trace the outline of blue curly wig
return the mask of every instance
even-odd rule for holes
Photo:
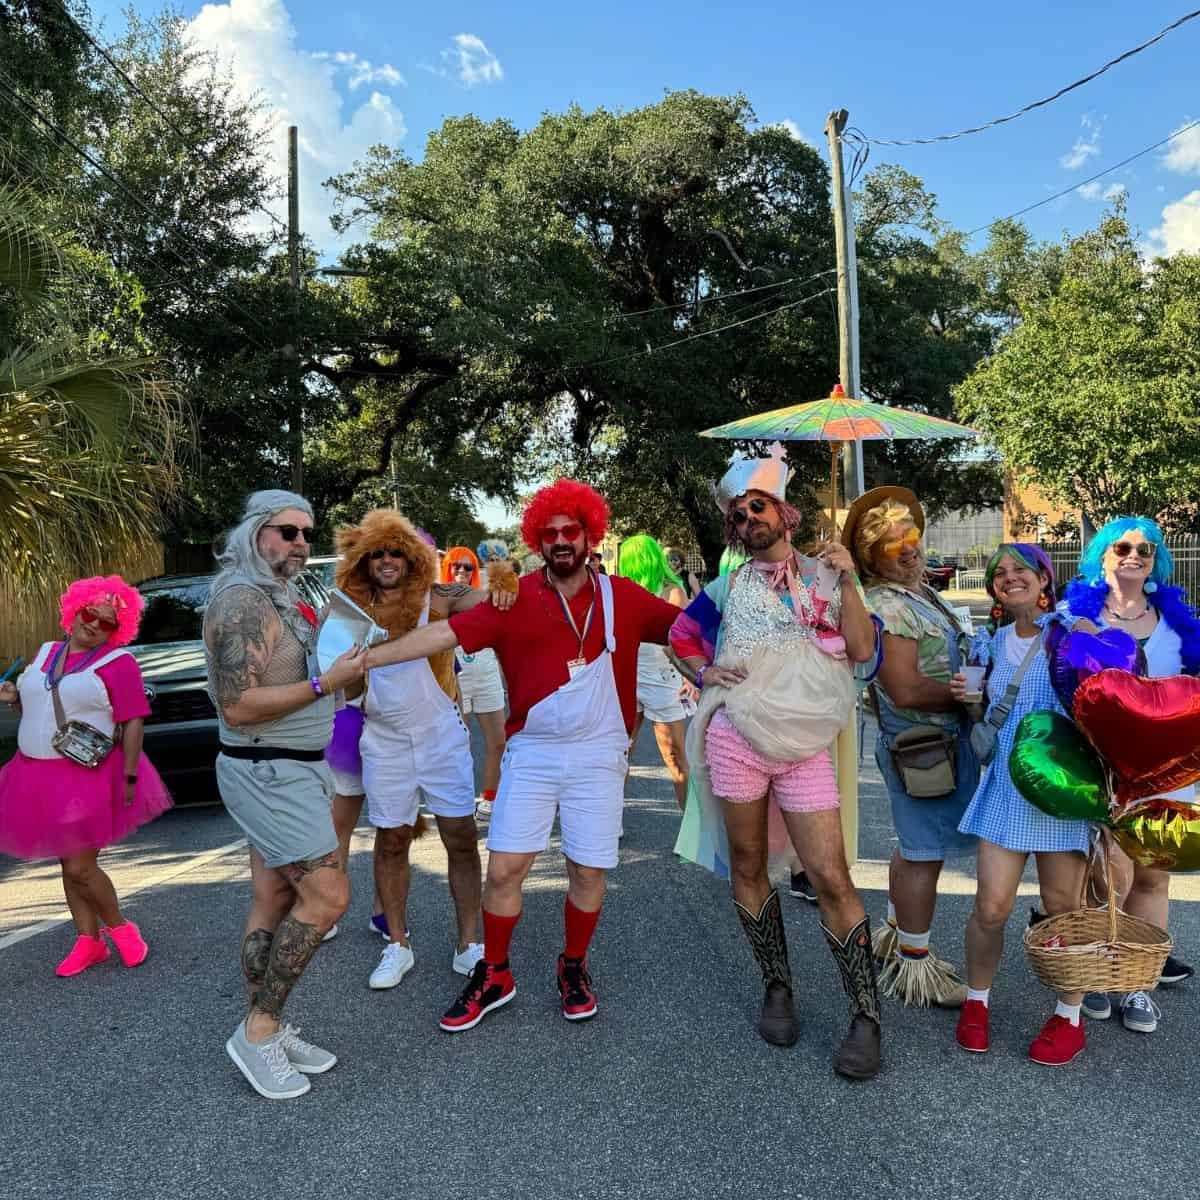
[[[1095,621],[1100,618],[1109,589],[1103,570],[1103,558],[1108,549],[1124,535],[1135,532],[1156,546],[1154,566],[1149,578],[1146,599],[1181,640],[1182,672],[1191,675],[1200,674],[1200,620],[1187,601],[1185,589],[1166,585],[1173,570],[1174,562],[1158,525],[1150,519],[1138,517],[1117,517],[1097,531],[1080,561],[1079,575],[1068,583],[1063,596],[1072,614]]]

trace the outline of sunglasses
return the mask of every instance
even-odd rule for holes
[[[731,518],[735,526],[740,527],[748,521],[750,514],[760,515],[767,511],[769,504],[767,500],[756,498],[749,501],[745,509],[734,509],[731,513]]]
[[[577,522],[572,522],[557,528],[545,527],[540,531],[540,542],[553,544],[561,538],[569,542],[575,541],[582,534],[583,526]]]
[[[460,561],[452,564],[449,570],[453,573],[462,573],[473,574],[474,568],[470,562],[466,561]]]
[[[906,533],[902,537],[885,542],[881,548],[883,554],[890,558],[898,558],[905,549],[919,546],[921,539],[921,532],[914,527]]]
[[[378,549],[371,552],[369,556],[372,561],[378,561],[385,557],[395,560],[402,560],[406,557],[403,551],[395,549]]]
[[[97,610],[89,606],[85,606],[79,610],[79,617],[85,625],[96,626],[105,633],[115,632],[118,628],[118,621],[101,615]]]
[[[300,526],[293,524],[273,524],[267,523],[262,528],[276,529],[285,542],[291,543],[296,541],[298,536],[302,536],[306,544],[311,544],[314,531],[313,526]]]
[[[1135,551],[1138,557],[1144,560],[1148,560],[1154,557],[1156,553],[1156,548],[1154,544],[1145,542],[1135,544],[1127,541],[1122,541],[1112,544],[1111,549],[1117,557],[1123,558]]]

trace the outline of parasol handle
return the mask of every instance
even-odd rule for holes
[[[842,443],[833,440],[830,444],[831,450],[831,489],[830,493],[831,501],[830,517],[831,521],[831,540],[836,542],[838,534],[836,519],[837,503],[837,477],[838,459]]]

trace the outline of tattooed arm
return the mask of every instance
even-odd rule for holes
[[[281,620],[268,599],[254,587],[236,585],[221,592],[211,604],[205,618],[205,638],[211,689],[227,723],[233,727],[278,719],[311,704],[317,697],[308,679],[282,685],[264,686],[260,682],[283,631]],[[321,678],[323,691],[331,692],[362,676],[361,653],[354,650],[339,658]]]

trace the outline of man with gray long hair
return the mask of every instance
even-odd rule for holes
[[[322,675],[315,661],[316,615],[300,601],[293,579],[307,563],[314,527],[310,502],[290,491],[257,491],[247,499],[241,522],[226,536],[204,621],[209,689],[218,713],[221,747],[215,768],[222,801],[249,841],[253,896],[240,955],[250,994],[249,1013],[226,1042],[226,1051],[253,1088],[268,1099],[289,1099],[309,1091],[308,1075],[330,1070],[336,1056],[299,1038],[296,1028],[281,1023],[283,1004],[328,930],[346,910],[350,887],[340,859],[332,817],[333,783],[322,754],[332,734],[335,693],[363,676],[363,655],[357,647],[343,655]]]

